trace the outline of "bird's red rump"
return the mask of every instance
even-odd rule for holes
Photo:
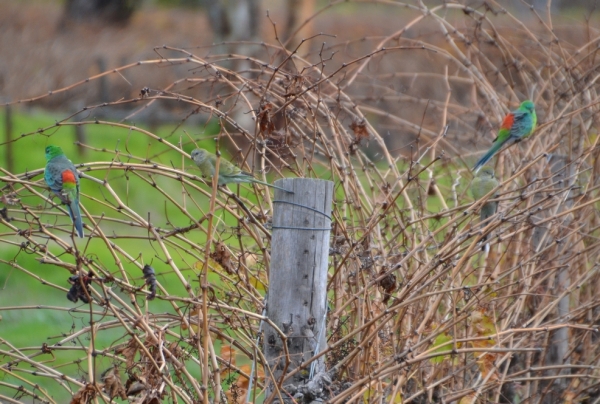
[[[63,183],[69,183],[76,184],[76,180],[75,176],[73,172],[69,170],[64,170],[62,173],[62,179]]]
[[[512,126],[514,122],[514,114],[510,113],[509,113],[504,119],[501,126],[501,129],[511,129]]]

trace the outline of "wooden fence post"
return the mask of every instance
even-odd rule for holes
[[[546,210],[537,215],[534,223],[572,208],[574,201],[575,194],[573,190],[576,178],[575,166],[569,160],[567,156],[552,154],[547,158],[552,180],[555,184],[553,194],[564,201],[550,211]],[[567,327],[563,327],[552,332],[549,347],[546,353],[545,362],[551,369],[546,372],[547,376],[567,375],[571,374],[569,367],[571,363],[569,356],[569,331]],[[572,215],[559,218],[558,223],[551,224],[562,229],[552,235],[548,230],[550,223],[543,226],[535,226],[533,234],[532,243],[536,253],[549,245],[553,244],[567,236],[571,231],[570,227],[572,219]],[[556,257],[561,257],[553,264],[559,266],[553,285],[549,284],[550,293],[555,296],[560,296],[570,288],[570,273],[568,265],[566,264],[567,258],[564,253],[564,246],[569,244],[563,240],[557,247]],[[561,297],[556,307],[555,316],[558,322],[566,322],[570,311],[569,306],[570,294]],[[549,394],[544,402],[552,402],[553,397],[561,396],[568,384],[569,378],[558,378],[550,380],[557,395]],[[535,201],[539,201],[548,196],[544,193],[536,195]],[[559,188],[565,192],[558,192]]]
[[[333,190],[333,182],[319,179],[296,178],[277,180],[277,186],[293,191],[294,195],[280,190],[275,190],[272,235],[271,266],[269,276],[269,286],[267,302],[267,317],[281,332],[266,323],[263,338],[263,350],[270,370],[264,369],[267,380],[266,397],[278,397],[277,390],[290,384],[297,386],[308,382],[310,366],[305,363],[315,355],[326,348],[326,329],[325,324],[327,308],[327,276]],[[319,358],[316,362],[315,374],[324,370],[324,358]],[[282,384],[283,377],[301,366],[304,368]],[[291,399],[288,394],[280,394],[287,399]]]

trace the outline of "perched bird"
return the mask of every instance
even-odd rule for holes
[[[224,185],[230,183],[256,183],[279,189],[289,193],[294,193],[280,187],[257,180],[249,173],[243,171],[238,167],[226,160],[221,159],[219,164],[218,181],[218,185]],[[200,170],[203,176],[209,177],[213,177],[215,173],[215,167],[217,156],[204,149],[198,148],[191,151],[191,157],[195,164]]]
[[[494,156],[504,145],[508,146],[532,134],[536,127],[537,119],[534,103],[528,100],[521,103],[518,109],[509,113],[504,119],[502,123],[497,136],[488,152],[482,157],[478,161],[473,168],[476,172]]]
[[[499,183],[495,176],[494,170],[488,166],[483,166],[471,183],[471,193],[476,201],[480,199],[497,187]],[[483,222],[496,213],[498,205],[498,201],[488,201],[481,207],[480,214],[480,221]],[[493,198],[497,198],[498,194],[496,193],[490,197]],[[487,251],[489,247],[486,242],[484,249]],[[487,236],[483,236],[483,241],[487,240]]]
[[[44,177],[45,181],[52,191],[58,196],[62,203],[66,205],[75,228],[79,237],[83,238],[84,234],[82,220],[79,205],[79,175],[74,165],[65,155],[60,147],[51,145],[46,147],[45,151],[45,155],[47,162],[44,173]]]

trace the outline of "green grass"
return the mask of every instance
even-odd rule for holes
[[[0,337],[31,354],[38,352],[43,342],[52,346],[66,336],[89,325],[89,314],[52,309],[54,307],[87,309],[88,305],[69,301],[65,291],[71,287],[67,280],[71,274],[64,268],[40,262],[40,256],[19,246],[23,238],[15,235],[11,229],[0,226],[0,258],[6,262],[14,262],[32,275],[0,262],[0,304],[2,319],[0,326]],[[152,162],[181,168],[182,156],[162,144],[137,132],[105,125],[85,125],[85,144],[95,149],[85,148],[82,154],[75,144],[74,126],[55,127],[42,133],[26,134],[51,125],[62,116],[39,113],[32,114],[15,113],[13,123],[16,141],[12,144],[15,174],[42,168],[45,164],[44,149],[48,144],[60,145],[73,163],[116,160],[141,163],[126,156],[128,150],[137,156],[150,158]],[[107,179],[124,203],[158,228],[184,227],[192,222],[180,210],[168,203],[164,195],[134,174],[116,170],[94,171],[88,174],[100,179]],[[186,296],[186,291],[169,266],[165,264],[166,259],[157,243],[142,239],[148,235],[146,230],[106,221],[101,221],[101,228],[109,238],[113,234],[129,234],[140,238],[114,240],[117,244],[134,258],[153,265],[159,282],[173,295]],[[115,201],[100,184],[81,178],[81,204],[98,219],[103,213],[114,219],[128,220],[124,214],[120,214],[106,204],[115,206]],[[39,213],[42,222],[47,226],[59,225],[63,227],[62,238],[70,244],[71,221],[67,216],[26,190],[15,187],[18,197],[24,205]],[[84,350],[54,351],[55,359],[48,365],[79,379],[86,379],[87,365],[60,367],[60,363],[68,363],[76,359],[86,359],[85,350],[92,344],[84,336],[66,346],[78,346]],[[82,254],[96,262],[108,272],[120,277],[115,260],[102,240],[76,239],[76,243]],[[194,288],[199,288],[193,257],[184,253],[187,246],[182,245],[172,257]],[[122,328],[100,331],[94,344],[96,350],[108,349],[113,342],[121,343],[126,340]],[[178,202],[183,203],[181,183],[154,175],[139,173],[142,177],[153,180]],[[187,201],[187,210],[197,219],[208,210],[208,199],[193,190],[187,190],[192,194]],[[68,402],[70,394],[47,377],[32,378],[59,402]],[[145,284],[140,269],[120,254],[119,258],[133,283],[141,287]],[[18,205],[9,206],[9,216],[18,219],[10,223],[23,230],[27,228],[26,222],[18,221],[27,217]],[[170,303],[157,299],[149,303],[153,313],[175,313]],[[203,231],[197,230],[189,238],[203,247],[207,237]],[[220,227],[236,226],[232,216],[221,212],[216,215],[225,218]],[[110,366],[111,360],[99,356],[96,370],[101,371]],[[37,182],[37,191],[47,195],[41,174],[30,181]],[[164,138],[173,132],[173,127],[161,127],[155,133]],[[109,286],[129,304],[129,297],[114,284]],[[52,253],[61,254],[63,249],[50,242],[46,245]],[[194,134],[194,128],[180,128],[170,140],[176,142],[183,129]],[[9,375],[3,375],[3,381],[20,385],[20,381]],[[101,323],[113,318],[96,315],[93,320]],[[0,147],[0,161],[6,161],[6,147]],[[62,254],[59,258],[75,264],[72,256]],[[0,394],[12,395],[14,391],[0,387]],[[217,128],[211,124],[203,135],[214,133]],[[190,142],[183,147],[188,152],[195,146]],[[190,197],[196,199],[199,208],[189,201]],[[31,369],[22,363],[15,368]],[[7,344],[1,344],[0,349],[9,350]],[[213,276],[210,281],[219,282],[218,277]],[[145,303],[141,297],[138,302],[142,307]],[[35,277],[42,277],[45,282],[41,282]],[[93,310],[102,311],[97,305]],[[4,127],[2,114],[0,125]],[[84,222],[90,223],[84,215]],[[10,360],[5,356],[2,362]],[[118,158],[115,149],[120,151]]]

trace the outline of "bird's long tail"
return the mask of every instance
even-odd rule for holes
[[[256,183],[267,186],[272,188],[279,189],[288,193],[295,193],[292,191],[290,191],[280,187],[258,180],[254,178],[249,178],[250,181]]]
[[[503,143],[499,141],[496,141],[492,146],[488,152],[478,160],[473,169],[476,172],[478,172],[480,168],[486,164],[500,149],[502,147]]]
[[[73,222],[79,238],[83,238],[84,236],[83,225],[79,206],[79,202],[78,198],[74,198],[67,206],[71,219]]]

